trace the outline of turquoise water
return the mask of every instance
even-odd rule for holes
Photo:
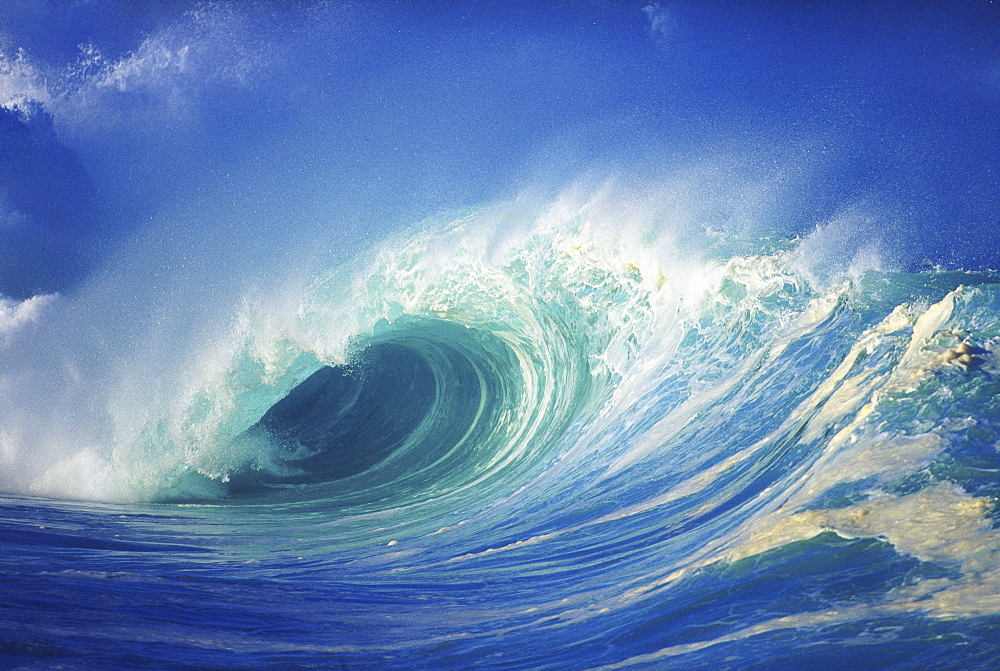
[[[802,273],[802,241],[768,242],[769,252],[704,260],[696,277],[674,270],[651,242],[607,245],[590,234],[588,208],[564,217],[552,206],[495,254],[469,252],[497,233],[495,209],[434,222],[375,248],[370,261],[334,268],[289,302],[249,301],[197,381],[167,404],[144,403],[148,416],[90,477],[105,482],[118,504],[74,504],[19,497],[4,498],[5,654],[13,664],[33,660],[86,667],[88,656],[118,667],[137,667],[168,658],[171,666],[308,668],[353,667],[640,668],[824,666],[988,668],[997,653],[997,422],[997,276],[989,273],[859,271],[820,288]],[[102,458],[83,453],[49,471],[88,467]]]

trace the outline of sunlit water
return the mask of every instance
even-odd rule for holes
[[[854,105],[868,120],[840,139],[848,156],[839,167],[801,163],[801,154],[832,152],[827,99],[783,119],[753,92],[734,93],[726,55],[709,48],[730,38],[741,9],[710,17],[683,5],[588,7],[557,19],[548,13],[315,3],[130,7],[124,29],[110,30],[111,1],[65,16],[44,4],[0,20],[0,138],[8,152],[0,201],[0,291],[0,661],[5,668],[994,668],[1000,658],[1000,532],[996,528],[1000,457],[1000,275],[995,274],[995,174],[968,168],[970,156],[996,157],[997,147],[980,141],[992,88],[966,94],[966,130],[949,129],[953,152],[928,128],[952,103],[925,112]],[[862,23],[875,43],[887,102],[939,65],[890,50],[913,35],[979,58],[985,36],[953,37],[992,11],[974,5],[961,12],[894,14],[900,33],[867,25],[866,14],[773,8],[746,29],[766,45],[764,61],[733,59],[787,104],[800,88],[836,90],[850,108],[843,48],[796,45],[818,16],[827,38]],[[871,154],[865,132],[904,127],[927,142],[915,149],[894,134],[892,160]],[[782,147],[747,147],[747,127],[771,139],[774,127],[793,129]],[[943,177],[926,189],[928,146]],[[768,32],[790,25],[792,45]],[[792,55],[823,72],[802,73]]]

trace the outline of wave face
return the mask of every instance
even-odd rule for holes
[[[665,4],[580,7],[574,16],[478,10],[327,3],[144,5],[106,3],[11,13],[0,52],[5,189],[0,192],[0,358],[1,659],[9,666],[253,668],[994,668],[999,658],[1000,276],[994,270],[995,175],[959,166],[998,154],[985,132],[995,90],[981,29],[990,8],[899,10],[907,39],[887,34],[856,9],[824,28],[829,47],[807,38],[826,9],[769,9],[767,17]],[[971,73],[941,81],[967,103],[963,129],[935,125],[953,105],[927,93],[925,76],[953,71],[905,50],[915,34],[927,50],[964,54]],[[878,101],[854,100],[846,83],[863,70]],[[851,32],[861,27],[875,52],[854,63]],[[829,151],[836,138],[845,156],[807,165],[793,155]],[[827,124],[840,116],[865,120],[840,137]],[[931,101],[922,113],[897,104],[905,92]],[[759,41],[755,60],[733,36],[743,30]],[[739,76],[756,78],[764,92],[733,89]],[[48,208],[42,187],[71,194]],[[886,139],[885,157],[870,148],[874,134]]]

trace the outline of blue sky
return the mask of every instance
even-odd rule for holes
[[[709,225],[805,233],[850,211],[860,211],[907,266],[924,260],[967,267],[996,266],[1000,145],[995,131],[1000,101],[1000,11],[990,2],[941,3],[455,2],[429,3],[371,2],[176,3],[93,0],[86,2],[14,2],[0,20],[0,292],[20,299],[39,292],[71,292],[127,240],[152,228],[181,246],[210,247],[219,239],[245,238],[248,247],[277,246],[321,230],[371,235],[443,210],[511,196],[524,189],[556,189],[582,175],[615,175],[639,183],[698,173],[699,211]]]

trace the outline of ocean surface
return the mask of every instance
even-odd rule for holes
[[[1000,666],[1000,78],[1000,10],[990,2],[861,3],[489,2],[38,2],[0,6],[0,669],[994,669]]]

